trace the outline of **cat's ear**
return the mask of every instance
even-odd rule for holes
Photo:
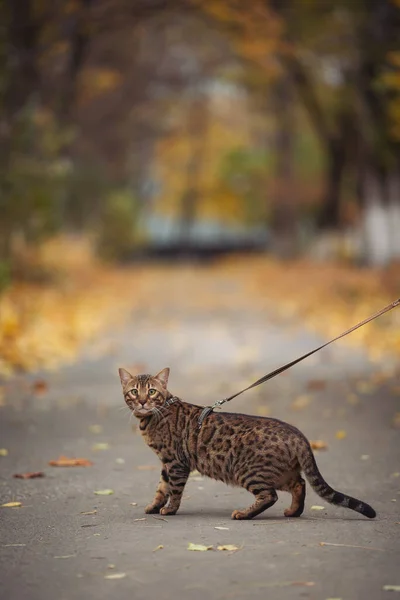
[[[133,377],[132,376],[128,371],[122,368],[119,368],[119,374],[122,386],[126,385]]]
[[[164,369],[160,371],[156,376],[155,374],[155,379],[156,379],[161,383],[163,387],[167,388],[168,381],[170,370],[169,368],[164,368]]]

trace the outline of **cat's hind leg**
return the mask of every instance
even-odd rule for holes
[[[298,477],[290,481],[285,487],[285,491],[289,491],[292,495],[292,502],[290,507],[283,512],[286,517],[300,517],[304,510],[305,499],[306,493],[306,485],[304,479],[299,475]]]
[[[153,501],[145,507],[145,514],[158,514],[163,507],[167,504],[169,496],[169,478],[167,472],[164,467],[161,472],[160,480],[154,497]]]
[[[248,489],[253,493],[255,497],[255,502],[251,506],[246,509],[233,511],[231,516],[233,520],[251,519],[253,518],[272,506],[278,499],[277,492],[273,489],[254,490]]]

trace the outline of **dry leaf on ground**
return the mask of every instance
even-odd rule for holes
[[[310,444],[312,449],[315,450],[326,450],[328,447],[327,443],[322,440],[310,440]]]
[[[400,592],[400,585],[384,585],[382,589],[385,591],[391,591]]]
[[[84,511],[79,514],[86,515],[92,515],[97,514],[97,510],[95,509],[96,510],[88,511]]]
[[[110,489],[100,489],[102,490],[98,490],[94,491],[94,494],[104,496],[106,496],[114,494],[114,490]]]
[[[45,477],[45,473],[40,471],[36,472],[30,472],[19,474],[14,474],[13,476],[14,478],[27,479],[40,478]]]
[[[308,406],[312,400],[310,396],[304,394],[299,396],[292,402],[291,407],[294,410],[302,410]]]
[[[227,527],[219,526],[215,526],[214,529],[219,530],[229,530],[229,528]]]
[[[104,576],[104,579],[112,580],[116,580],[125,578],[126,577],[126,573],[112,573]]]
[[[107,450],[110,448],[110,444],[106,442],[102,442],[104,443],[96,443],[92,445],[92,450],[97,451],[103,450]]]
[[[85,467],[93,465],[92,461],[84,458],[69,458],[62,455],[56,460],[49,461],[49,466],[62,467],[70,467],[81,466]]]
[[[0,448],[0,456],[3,457],[9,456],[8,455],[9,453],[7,449],[5,448]]]
[[[335,437],[339,440],[343,440],[342,439],[346,438],[347,434],[345,430],[339,430],[335,433]]]
[[[154,552],[164,549],[164,546],[163,545],[159,545],[152,551]]]
[[[32,384],[32,389],[35,394],[45,394],[48,390],[48,384],[43,380],[37,380]]]
[[[15,508],[20,507],[22,506],[22,502],[14,501],[12,502],[5,503],[0,505],[0,507],[11,508]]]
[[[317,505],[313,505],[312,507],[311,505],[311,510],[320,511],[325,509],[325,507],[323,506]]]
[[[90,425],[88,429],[89,429],[90,432],[95,434],[99,434],[103,432],[103,427],[102,425],[94,424],[92,425]]]
[[[307,389],[311,391],[316,391],[321,390],[326,388],[326,380],[312,379],[308,381],[307,385]]]
[[[188,545],[187,550],[194,551],[199,551],[203,552],[204,551],[208,551],[213,549],[213,546],[211,545],[206,546],[206,545],[199,544],[195,544],[190,542]]]
[[[229,551],[233,552],[241,549],[241,548],[235,545],[229,544],[225,545],[221,545],[217,546],[217,550],[220,551]]]

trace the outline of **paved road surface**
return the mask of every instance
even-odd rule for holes
[[[379,513],[373,522],[349,510],[328,506],[309,489],[304,516],[297,520],[282,517],[290,496],[281,492],[279,503],[251,522],[231,522],[231,510],[249,505],[250,494],[198,476],[190,478],[179,514],[162,520],[143,515],[143,507],[151,498],[158,479],[157,459],[132,429],[133,423],[124,411],[117,373],[118,365],[152,372],[171,366],[170,390],[191,402],[207,404],[243,386],[266,371],[312,347],[319,340],[305,331],[275,324],[264,315],[227,308],[175,314],[134,313],[126,328],[98,342],[92,350],[101,349],[98,355],[89,350],[79,363],[54,372],[19,378],[7,384],[4,405],[0,409],[0,447],[9,449],[8,457],[0,457],[0,502],[22,501],[23,508],[0,508],[0,597],[5,600],[70,600],[119,598],[144,600],[185,598],[189,600],[250,598],[369,599],[393,598],[397,593],[382,590],[384,585],[400,585],[400,431],[393,426],[393,417],[399,410],[399,381],[379,376],[362,356],[339,344],[232,403],[232,410],[261,414],[267,413],[298,425],[310,439],[324,439],[330,448],[316,457],[323,473],[330,484],[370,503]],[[86,468],[51,468],[47,462],[62,455],[90,458],[95,466]],[[241,548],[235,553],[217,551],[189,552],[188,542],[207,545],[233,544]],[[13,478],[14,473],[43,470],[47,477],[26,481]],[[49,387],[45,394],[32,393],[31,384],[43,377]],[[93,491],[106,488],[114,490],[113,496],[96,496]],[[323,380],[323,389],[307,390],[310,381]],[[107,450],[92,449],[97,442],[110,444]],[[104,579],[114,573],[125,573],[124,579]],[[346,437],[337,439],[336,432],[344,430]],[[323,510],[311,510],[313,505],[325,506]]]

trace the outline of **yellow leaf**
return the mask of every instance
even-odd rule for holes
[[[346,431],[344,430],[338,430],[335,435],[336,438],[340,440],[344,439],[347,435]]]
[[[305,394],[297,397],[295,401],[291,404],[291,408],[294,410],[301,410],[305,408],[310,404],[311,400],[312,400],[310,396]]]
[[[98,434],[102,433],[103,429],[103,427],[102,425],[94,424],[89,426],[89,430],[91,433]]]
[[[317,505],[313,505],[312,507],[311,505],[311,510],[320,511],[325,509],[325,507],[323,506]]]
[[[104,450],[108,450],[110,447],[109,443],[97,443],[93,445],[92,446],[92,450],[97,451]]]
[[[210,545],[208,546],[200,544],[189,543],[187,549],[191,551],[198,551],[202,552],[212,550],[214,546]]]
[[[104,496],[110,495],[114,494],[114,490],[110,489],[104,489],[100,490],[94,491],[94,494]]]
[[[15,501],[14,502],[10,502],[0,505],[0,507],[7,507],[12,508],[21,507],[23,503]]]
[[[227,544],[228,545],[223,545],[217,546],[217,550],[222,551],[236,551],[240,549],[239,547],[235,545]]]
[[[125,578],[126,577],[126,573],[112,573],[104,576],[104,579],[112,580],[116,580]]]
[[[9,453],[7,449],[5,448],[0,448],[0,456],[4,457],[8,456]]]
[[[164,548],[164,547],[163,545],[159,545],[152,551],[155,552]]]

